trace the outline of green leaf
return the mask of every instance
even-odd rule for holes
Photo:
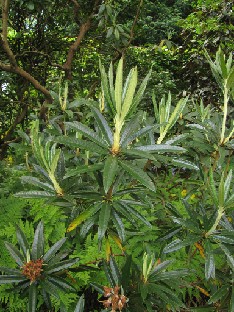
[[[152,70],[151,69],[144,79],[141,84],[133,100],[133,102],[129,112],[129,114],[132,114],[142,99],[146,88],[147,84],[152,72]]]
[[[224,181],[224,173],[223,171],[221,178],[221,182],[220,180],[218,195],[219,207],[224,207],[225,196]]]
[[[17,248],[10,243],[6,242],[5,241],[5,245],[10,254],[17,264],[21,267],[23,266],[26,259],[23,256]]]
[[[67,232],[69,232],[76,228],[78,226],[84,221],[88,218],[95,214],[95,213],[101,209],[101,207],[100,203],[99,203],[88,209],[83,212],[76,218],[71,222],[67,230]]]
[[[66,122],[66,125],[70,128],[78,132],[81,132],[84,136],[88,138],[93,142],[97,144],[99,146],[104,148],[108,148],[107,142],[106,144],[93,130],[92,130],[88,127],[79,122]]]
[[[108,109],[111,111],[112,115],[115,115],[116,111],[114,104],[112,100],[108,84],[108,80],[107,75],[105,71],[104,66],[101,65],[101,61],[99,64],[101,76],[102,87],[102,91],[105,99],[107,103],[106,104],[108,105]]]
[[[187,238],[182,241],[181,239],[177,239],[168,244],[163,250],[164,253],[168,253],[173,252],[182,248],[186,246],[192,245],[194,243],[200,240],[200,235],[189,235]]]
[[[207,240],[206,239],[205,248],[205,277],[207,280],[211,278],[215,278],[215,263],[213,251],[211,243]]]
[[[132,69],[131,70],[125,83],[123,94],[123,102],[121,112],[121,121],[122,123],[125,119],[125,118],[129,112],[130,109],[133,101],[133,98],[135,91],[137,83],[137,69],[136,67]]]
[[[115,88],[115,101],[117,114],[120,115],[121,111],[122,103],[122,97],[123,79],[123,58],[121,58],[118,64],[116,73]]]
[[[225,181],[224,186],[224,199],[225,203],[228,197],[229,191],[230,193],[230,188],[232,180],[232,171],[231,169]]]
[[[57,150],[56,150],[55,154],[50,157],[52,158],[51,161],[50,170],[52,173],[53,174],[55,173],[58,163],[60,156],[61,150],[59,149]]]
[[[114,181],[118,168],[118,162],[117,157],[113,156],[109,156],[106,160],[105,162],[103,176],[103,184],[105,192],[106,194]]]
[[[111,213],[111,205],[108,203],[103,203],[101,210],[99,214],[98,234],[99,245],[100,244],[105,234],[108,227],[108,225]]]
[[[25,235],[18,225],[16,225],[16,234],[18,242],[22,250],[23,254],[26,260],[27,257],[27,253],[29,250],[30,249],[29,244]]]
[[[70,284],[64,279],[57,276],[49,276],[47,277],[48,281],[49,281],[57,287],[61,289],[62,291],[67,292],[74,292],[75,290],[74,286]]]
[[[21,176],[21,181],[25,183],[27,183],[38,187],[48,191],[54,191],[54,189],[53,185],[52,185],[48,183],[41,182],[38,178],[29,176],[23,176],[22,178]]]
[[[47,263],[51,260],[50,259],[54,257],[57,252],[62,247],[65,242],[66,242],[67,238],[63,238],[61,239],[54,244],[46,253],[43,257],[44,262]]]
[[[64,137],[59,137],[54,140],[59,141],[60,144],[63,144],[68,146],[72,148],[79,148],[96,153],[102,154],[106,154],[107,152],[107,150],[102,147],[101,147],[93,142],[83,140],[75,138],[68,137],[62,136]]]
[[[113,208],[112,215],[113,213],[113,218],[112,220],[119,236],[122,242],[125,241],[125,232],[124,225],[120,217]]]
[[[84,299],[84,295],[82,295],[79,299],[79,300],[74,311],[75,312],[83,312],[84,310],[85,301]]]
[[[55,197],[56,195],[54,191],[54,193],[45,191],[23,191],[19,192],[16,192],[18,193],[14,194],[15,197],[30,198],[42,198]]]
[[[16,275],[0,275],[0,284],[6,284],[17,283],[21,282],[26,281],[26,278],[21,275],[22,276]]]
[[[0,267],[0,272],[3,272],[8,274],[9,275],[18,275],[22,277],[22,273],[21,270],[17,269],[14,269],[6,267]]]
[[[124,170],[130,174],[130,176],[138,181],[149,189],[153,191],[155,191],[155,187],[154,184],[147,174],[141,169],[139,167],[133,166],[130,162],[124,161],[120,161],[119,159],[119,163]]]
[[[97,219],[97,214],[92,217],[89,217],[83,224],[81,227],[80,232],[80,234],[81,238],[84,238],[87,234],[91,228],[95,223]]]
[[[33,284],[31,284],[29,288],[28,307],[28,311],[31,312],[36,312],[37,302],[37,287],[34,282]]]
[[[40,283],[42,287],[43,290],[48,293],[52,295],[58,299],[60,299],[59,292],[61,290],[47,279],[43,279]]]
[[[149,227],[151,228],[152,226],[148,220],[143,216],[135,209],[124,202],[124,200],[119,200],[119,205],[117,206],[122,206],[125,210],[131,219],[132,218],[134,217],[140,220],[144,223]]]
[[[171,163],[172,162],[175,165],[180,167],[187,168],[193,170],[199,170],[199,167],[197,166],[193,163],[189,161],[180,159],[172,159]]]
[[[215,183],[213,176],[213,172],[211,168],[210,170],[209,181],[208,187],[209,186],[210,193],[213,201],[217,208],[219,205],[218,198],[216,190]]]
[[[32,249],[31,253],[33,261],[34,260],[36,260],[42,257],[44,253],[44,229],[43,224],[44,223],[40,222],[37,227],[34,236],[34,240],[32,245]]]
[[[228,261],[233,272],[234,270],[234,259],[232,254],[226,246],[222,244],[220,244],[221,249],[223,250],[226,256],[229,261]]]
[[[110,268],[112,275],[113,278],[115,282],[115,285],[121,285],[121,277],[120,272],[116,263],[114,257],[111,256],[110,259]]]
[[[187,150],[183,148],[182,147],[169,145],[165,144],[153,144],[155,145],[151,145],[139,146],[135,147],[136,149],[144,151],[155,152],[176,152],[174,153],[180,152],[184,152]]]
[[[211,297],[208,302],[209,304],[214,303],[218,301],[224,297],[225,296],[226,296],[229,290],[229,289],[228,285],[225,285],[223,286],[216,291]]]
[[[101,132],[106,140],[108,144],[108,145],[112,145],[113,141],[113,135],[111,129],[108,124],[106,120],[102,114],[101,114],[99,110],[94,107],[91,107],[92,110],[96,121],[101,131]]]
[[[157,127],[155,126],[147,126],[137,131],[133,134],[129,136],[124,137],[122,134],[121,139],[120,143],[121,145],[122,146],[124,147],[128,145],[135,140],[135,139],[140,137],[149,133]]]
[[[98,291],[98,293],[102,294],[103,296],[104,292],[104,289],[102,285],[94,282],[91,282],[90,284],[93,288],[94,286],[94,289]]]
[[[75,264],[79,261],[79,258],[74,258],[72,259],[61,261],[57,263],[50,265],[49,265],[45,267],[45,270],[47,274],[50,274],[64,270],[70,267]]]
[[[154,156],[148,152],[143,151],[135,149],[135,148],[128,149],[124,148],[126,149],[121,149],[121,152],[126,155],[131,157],[127,157],[129,158],[142,159],[151,160],[155,161],[156,160]]]
[[[70,177],[79,175],[85,173],[96,171],[98,171],[103,168],[103,164],[101,162],[100,164],[96,164],[88,165],[79,166],[76,168],[72,169],[68,168],[66,172],[66,174],[64,178],[68,178]]]

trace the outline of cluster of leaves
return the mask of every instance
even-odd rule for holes
[[[194,312],[202,307],[212,310],[219,304],[220,309],[233,311],[232,277],[223,278],[223,273],[233,272],[234,267],[233,248],[234,242],[233,209],[234,204],[232,171],[233,167],[233,123],[228,117],[230,100],[233,95],[234,68],[231,54],[227,59],[220,48],[214,61],[207,55],[213,73],[222,91],[223,99],[222,114],[213,111],[211,106],[195,105],[187,96],[174,103],[170,93],[158,103],[156,97],[152,96],[152,108],[154,115],[139,110],[151,72],[149,72],[137,87],[138,71],[136,67],[132,68],[125,79],[123,72],[123,58],[119,61],[116,68],[111,64],[107,73],[100,63],[101,81],[101,91],[99,102],[84,100],[88,114],[81,117],[79,109],[81,102],[68,100],[67,85],[63,95],[57,94],[58,111],[53,106],[49,112],[52,116],[47,127],[41,132],[39,121],[33,122],[30,134],[23,135],[28,143],[27,174],[21,177],[25,189],[16,193],[16,197],[39,199],[58,207],[67,237],[57,242],[45,254],[42,247],[43,237],[43,226],[40,221],[36,229],[31,253],[26,237],[18,226],[16,231],[21,253],[10,244],[5,244],[19,266],[19,270],[0,267],[2,282],[20,282],[17,289],[22,293],[22,287],[29,292],[29,310],[34,312],[42,297],[36,303],[36,294],[41,291],[49,305],[48,293],[59,298],[65,311],[63,295],[58,294],[58,289],[71,289],[66,280],[56,275],[62,269],[62,277],[68,276],[63,270],[77,263],[78,245],[84,252],[90,252],[90,239],[96,242],[97,254],[81,267],[70,268],[73,280],[79,279],[79,272],[92,269],[92,275],[81,278],[75,286],[74,292],[90,288],[86,284],[92,277],[91,286],[104,297],[99,299],[107,310],[146,311],[179,311],[187,308]],[[66,240],[68,251],[65,255],[57,252]],[[83,309],[84,302],[82,296],[76,307]],[[50,221],[56,227],[56,217]],[[203,300],[199,293],[210,299]],[[104,270],[107,280],[101,275]],[[74,302],[69,309],[75,308]],[[91,298],[86,298],[87,305]]]

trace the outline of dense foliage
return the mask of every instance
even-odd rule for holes
[[[234,229],[233,162],[234,136],[233,112],[234,84],[233,43],[227,35],[232,31],[232,3],[216,1],[127,1],[55,1],[15,1],[1,0],[2,24],[0,71],[1,130],[0,195],[0,306],[3,311],[59,311],[63,312],[102,311],[233,311]]]

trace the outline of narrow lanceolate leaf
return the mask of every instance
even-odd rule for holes
[[[59,288],[63,291],[66,292],[70,291],[74,292],[75,290],[74,286],[70,284],[65,280],[62,278],[55,276],[48,276],[47,279],[53,284]]]
[[[187,150],[183,148],[182,147],[170,145],[164,144],[155,144],[153,145],[137,146],[136,149],[144,151],[153,152],[176,152],[174,153],[180,152],[184,152]]]
[[[84,221],[93,215],[102,208],[100,204],[97,204],[83,212],[76,218],[72,221],[68,227],[67,232],[69,232],[76,228],[78,226]]]
[[[98,218],[97,214],[93,216],[88,218],[82,225],[80,229],[80,237],[83,238],[84,238],[95,223],[97,220],[97,216]]]
[[[112,257],[110,257],[110,266],[111,272],[115,282],[115,285],[121,285],[121,276],[117,265],[114,258]]]
[[[22,251],[25,258],[26,260],[27,255],[27,251],[30,249],[29,244],[25,235],[18,225],[16,225],[16,233],[17,239]]]
[[[196,242],[200,239],[200,235],[191,235],[182,241],[181,239],[177,239],[173,241],[166,246],[163,251],[164,253],[168,253],[173,252],[182,248],[186,246],[188,246]]]
[[[102,89],[104,96],[105,99],[107,103],[106,104],[108,105],[108,109],[112,112],[113,116],[116,112],[115,107],[114,107],[110,93],[108,82],[107,74],[106,74],[104,66],[100,64],[99,63],[100,68],[101,78],[102,85]]]
[[[220,244],[220,246],[223,251],[227,257],[228,261],[229,259],[228,263],[229,263],[232,270],[233,272],[234,270],[234,260],[232,252],[230,251],[229,250],[227,247],[222,244]]]
[[[211,297],[208,302],[209,304],[214,303],[218,301],[222,298],[227,295],[229,288],[229,286],[227,285],[225,285],[223,286],[216,291]]]
[[[116,211],[113,210],[113,220],[112,220],[119,236],[122,242],[125,240],[125,232],[124,225],[120,217],[116,212]]]
[[[53,156],[53,157],[51,161],[50,171],[54,174],[56,170],[57,166],[60,156],[61,151],[62,150],[58,149]]]
[[[230,188],[232,180],[232,171],[231,169],[225,181],[224,186],[224,201],[226,201],[228,197],[230,190]]]
[[[137,83],[137,68],[133,68],[130,72],[129,75],[129,79],[126,80],[125,87],[124,87],[126,91],[122,106],[121,113],[121,121],[122,123],[129,112],[130,109],[133,101],[133,98],[135,91]]]
[[[32,252],[31,250],[32,259],[34,260],[38,259],[43,256],[44,252],[44,237],[43,224],[44,223],[40,222],[37,227],[34,236],[34,240],[32,246]]]
[[[93,142],[88,141],[75,138],[74,138],[63,136],[64,137],[60,137],[56,138],[56,142],[57,141],[61,144],[63,144],[72,148],[78,148],[97,153],[102,154],[106,154],[106,148],[101,147],[95,143]]]
[[[101,132],[106,140],[108,144],[112,145],[113,141],[113,136],[112,131],[103,115],[101,114],[99,110],[93,107],[90,109],[92,109],[94,116],[99,128],[100,128]]]
[[[211,196],[214,203],[217,208],[219,204],[218,202],[218,198],[216,190],[215,183],[213,176],[213,173],[212,168],[210,171],[209,184],[208,184]]]
[[[108,203],[104,203],[102,206],[99,216],[98,233],[98,239],[101,244],[101,242],[105,234],[108,227],[108,225],[110,217],[111,211],[111,207]]]
[[[43,279],[45,280],[42,280],[40,284],[41,284],[43,290],[47,292],[48,294],[52,295],[58,299],[60,299],[59,292],[61,290],[47,279]]]
[[[225,190],[224,187],[224,173],[222,173],[221,180],[219,186],[218,196],[219,206],[222,207],[224,206]]]
[[[120,144],[122,146],[126,146],[125,142],[126,142],[127,139],[135,134],[139,128],[141,120],[140,116],[139,112],[137,115],[136,113],[124,127],[121,135]]]
[[[84,310],[85,301],[84,299],[84,295],[82,295],[79,299],[79,300],[74,311],[75,312],[83,312]]]
[[[73,129],[78,132],[81,132],[84,136],[88,138],[93,142],[100,146],[101,147],[105,148],[108,147],[107,143],[104,142],[93,130],[79,122],[67,122],[66,124],[69,128]]]
[[[140,220],[147,225],[147,226],[152,227],[148,220],[143,216],[135,209],[124,202],[125,201],[120,200],[119,203],[120,205],[118,206],[122,206],[127,213],[130,217],[131,218],[136,218]],[[121,210],[120,210],[121,212],[123,211]]]
[[[37,287],[34,282],[33,284],[30,285],[29,289],[28,306],[28,311],[31,312],[36,312],[37,302]]]
[[[138,105],[143,97],[144,93],[146,87],[152,71],[150,70],[149,72],[142,82],[135,96],[131,107],[129,113],[131,114],[135,109]]]
[[[55,192],[51,193],[53,192],[41,191],[23,191],[19,192],[13,195],[16,197],[29,198],[45,198],[52,197],[56,196]]]
[[[55,256],[55,255],[59,250],[65,242],[67,239],[68,238],[63,238],[61,239],[54,244],[46,253],[43,257],[44,262],[47,263],[48,263],[49,260]]]
[[[17,283],[21,282],[26,281],[26,278],[21,275],[22,276],[16,275],[0,275],[0,284],[6,284]]]
[[[118,168],[118,162],[117,157],[111,156],[109,156],[106,160],[105,162],[103,176],[103,184],[105,192],[107,193],[109,189],[114,181]]]
[[[153,191],[155,191],[155,187],[154,184],[147,174],[141,169],[139,167],[133,166],[130,162],[124,161],[119,161],[119,163],[124,170],[134,179],[138,180],[138,181],[149,189]]]
[[[45,269],[46,273],[49,274],[61,271],[66,269],[77,263],[79,260],[79,258],[72,258],[74,259],[65,260],[58,263],[54,263],[56,264],[46,266]]]
[[[54,191],[53,185],[52,185],[48,183],[41,182],[38,178],[29,176],[23,176],[22,178],[21,176],[21,181],[25,183],[27,183],[38,187],[48,191]]]
[[[199,170],[199,167],[197,166],[193,163],[189,161],[180,159],[172,159],[172,163],[177,166],[190,169],[195,170]]]
[[[20,269],[14,269],[6,267],[0,267],[0,272],[3,272],[8,274],[9,275],[17,275],[21,277],[22,277],[22,273]]]
[[[123,76],[123,58],[121,58],[118,64],[117,70],[116,72],[115,89],[115,101],[117,114],[120,115],[122,102],[122,98]]]
[[[74,176],[80,175],[81,174],[90,172],[97,171],[103,168],[103,164],[101,163],[97,164],[89,165],[78,166],[77,168],[71,169],[68,168],[64,177],[64,179],[67,178]]]
[[[5,242],[5,245],[8,250],[10,254],[17,264],[21,267],[25,264],[24,263],[26,260],[17,248],[13,245],[11,243]]]
[[[142,159],[151,160],[155,161],[156,159],[151,153],[140,150],[134,148],[130,148],[130,149],[125,148],[121,150],[123,154],[128,155],[126,156],[130,156],[128,158],[138,159]]]
[[[121,140],[120,142],[122,147],[126,146],[132,142],[137,138],[138,138],[147,134],[156,128],[155,126],[147,126],[143,128],[131,135],[123,138],[123,140],[121,136]]]
[[[215,263],[213,251],[211,243],[207,239],[205,246],[205,277],[207,280],[211,278],[215,278]]]

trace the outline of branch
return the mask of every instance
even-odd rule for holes
[[[1,36],[2,46],[7,55],[10,62],[12,66],[17,66],[17,63],[14,55],[8,43],[7,37],[8,33],[8,20],[9,4],[9,0],[3,0],[1,1],[2,7],[2,32]]]
[[[89,16],[86,21],[81,25],[79,33],[75,41],[69,48],[69,50],[67,56],[66,61],[63,66],[64,71],[65,69],[66,74],[66,78],[71,80],[72,78],[71,70],[72,68],[72,63],[75,53],[80,45],[81,42],[88,30],[90,29],[91,25],[91,21],[94,15],[101,0],[95,0],[92,13]],[[72,2],[78,6],[79,8],[79,4],[75,1],[72,0]]]
[[[8,31],[8,22],[9,4],[9,0],[1,0],[2,10],[2,27],[1,40],[3,48],[7,55],[10,64],[6,64],[0,61],[0,69],[4,70],[5,71],[17,74],[24,78],[32,84],[35,88],[36,89],[42,93],[43,93],[47,101],[51,103],[53,100],[52,96],[51,96],[49,91],[44,87],[31,75],[23,69],[19,67],[17,63],[16,58],[9,45],[7,37]]]

